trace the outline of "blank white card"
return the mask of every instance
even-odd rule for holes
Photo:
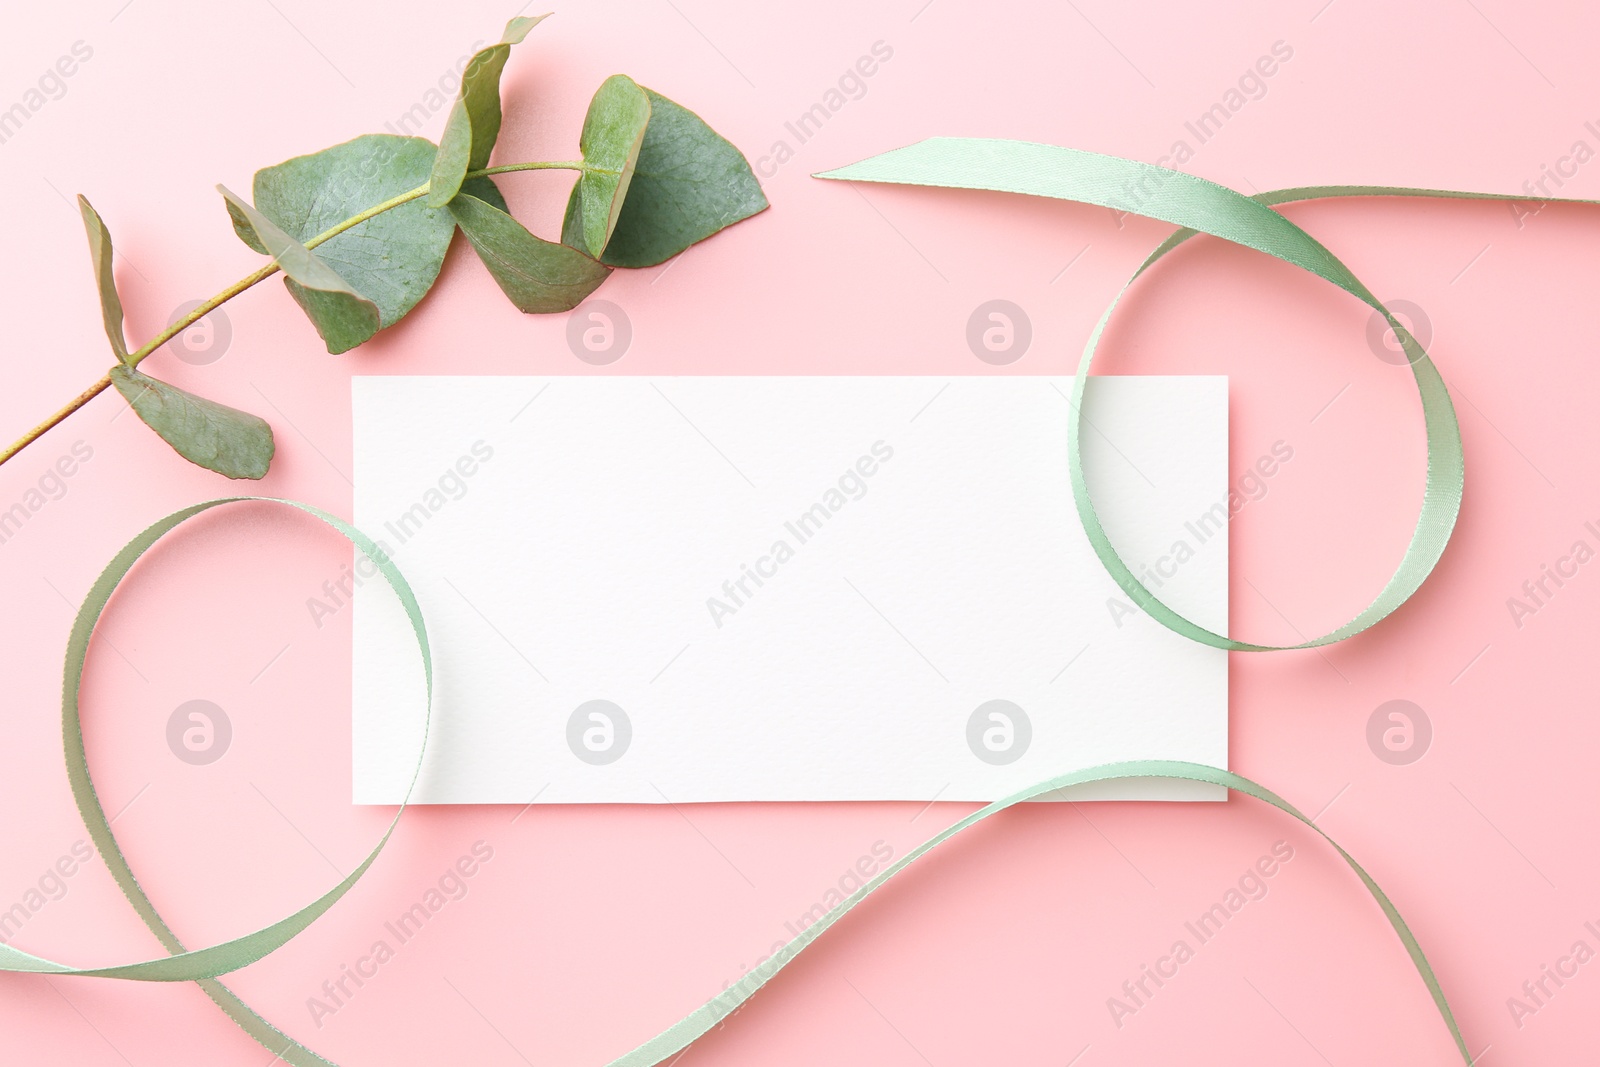
[[[1133,608],[1092,552],[1073,507],[1065,450],[1071,379],[1051,377],[593,377],[363,377],[354,381],[355,523],[381,542],[414,587],[428,625],[436,671],[431,733],[413,800],[428,803],[679,803],[723,801],[990,800],[1075,768],[1123,759],[1164,758],[1227,763],[1227,654],[1178,637]],[[1084,462],[1099,514],[1125,559],[1174,607],[1213,629],[1227,625],[1227,389],[1224,377],[1094,377],[1085,404]],[[396,598],[361,565],[354,570],[354,795],[357,803],[395,804],[406,795],[424,716],[417,651]],[[1216,788],[1143,780],[1073,790],[1069,798],[1221,799]]]

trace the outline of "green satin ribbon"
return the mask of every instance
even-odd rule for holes
[[[1022,193],[1097,205],[1167,221],[1182,226],[1142,263],[1100,318],[1087,341],[1073,385],[1068,430],[1070,476],[1078,513],[1094,550],[1115,581],[1142,610],[1177,633],[1204,644],[1235,651],[1266,651],[1323,646],[1359,633],[1395,610],[1416,591],[1441,557],[1458,516],[1463,486],[1463,454],[1458,424],[1447,389],[1428,355],[1404,326],[1336,256],[1270,205],[1295,200],[1354,195],[1457,196],[1437,191],[1366,187],[1331,187],[1283,191],[1252,197],[1182,172],[1095,153],[1025,142],[936,138],[816,176],[822,178]],[[1130,287],[1151,265],[1197,233],[1206,233],[1267,254],[1304,269],[1350,293],[1382,314],[1403,346],[1422,401],[1428,457],[1423,506],[1410,543],[1395,572],[1376,598],[1348,623],[1323,636],[1293,646],[1270,646],[1238,641],[1198,625],[1169,607],[1140,582],[1110,542],[1095,509],[1085,481],[1080,444],[1083,401],[1088,372],[1107,322]]]
[[[74,620],[66,652],[62,702],[63,739],[69,783],[84,823],[108,870],[141,919],[171,955],[161,958],[113,966],[78,967],[59,963],[0,944],[0,970],[6,971],[158,982],[194,981],[249,1035],[292,1067],[336,1067],[262,1018],[216,977],[254,963],[289,941],[335,904],[368,870],[390,839],[406,807],[404,801],[374,848],[348,876],[310,904],[278,922],[238,938],[199,950],[186,950],[139,884],[118,844],[99,799],[88,768],[79,707],[81,682],[91,636],[113,593],[139,558],[168,532],[193,517],[220,506],[248,502],[281,503],[311,515],[335,529],[371,559],[403,605],[419,647],[430,716],[433,686],[431,654],[421,610],[408,583],[380,548],[362,532],[320,508],[300,502],[259,497],[229,497],[183,508],[149,526],[119,551],[92,586]],[[420,773],[423,753],[420,748],[411,786]],[[427,720],[420,743],[426,745]]]
[[[1315,647],[1358,633],[1391,612],[1418,588],[1442,554],[1459,512],[1463,466],[1459,431],[1447,390],[1421,345],[1339,260],[1270,205],[1323,197],[1386,196],[1519,200],[1523,197],[1383,187],[1339,186],[1287,190],[1248,197],[1202,179],[1116,157],[1020,142],[936,138],[819,176],[828,178],[1005,191],[1080,201],[1170,221],[1182,228],[1156,249],[1133,277],[1196,233],[1206,233],[1271,254],[1330,281],[1382,313],[1406,351],[1422,400],[1429,448],[1424,504],[1413,538],[1394,575],[1372,603],[1347,625],[1295,648]],[[67,650],[63,690],[63,736],[69,782],[89,833],[117,884],[170,955],[131,964],[85,967],[61,964],[0,944],[0,971],[167,982],[194,981],[255,1040],[293,1067],[333,1064],[271,1025],[216,978],[261,959],[286,943],[337,902],[363,876],[386,845],[406,808],[403,802],[375,847],[352,873],[306,907],[254,933],[199,950],[186,950],[140,886],[116,841],[89,774],[80,719],[79,690],[90,638],[115,590],[137,560],[164,535],[190,518],[225,504],[255,501],[287,504],[320,519],[370,557],[404,606],[417,641],[431,709],[432,664],[422,612],[408,583],[373,541],[341,519],[306,503],[234,496],[187,507],[153,524],[122,549],[95,582],[75,619]],[[1330,843],[1368,889],[1402,942],[1468,1067],[1473,1061],[1435,974],[1396,908],[1366,871],[1311,820],[1267,788],[1227,770],[1178,761],[1141,760],[1103,765],[1062,774],[979,809],[905,854],[734,985],[631,1052],[613,1061],[610,1067],[649,1067],[682,1051],[729,1016],[818,937],[896,874],[968,828],[1018,803],[1076,785],[1127,778],[1161,777],[1213,784],[1262,800],[1304,823]],[[1216,647],[1244,651],[1271,650],[1213,633],[1174,612],[1140,584],[1109,542],[1088,495],[1078,448],[1084,384],[1097,343],[1121,293],[1098,322],[1085,349],[1074,385],[1067,440],[1075,500],[1096,553],[1119,584],[1147,613],[1180,634]],[[421,771],[426,723],[412,785]]]

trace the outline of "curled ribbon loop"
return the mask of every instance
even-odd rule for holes
[[[259,497],[231,497],[204,502],[174,512],[143,530],[117,554],[91,587],[73,623],[65,660],[62,703],[64,751],[71,790],[89,833],[112,876],[142,920],[171,955],[121,966],[78,967],[57,963],[0,943],[0,970],[156,982],[194,981],[249,1035],[292,1067],[335,1067],[331,1062],[285,1035],[215,978],[253,963],[281,947],[329,909],[366,873],[391,838],[406,807],[403,802],[374,848],[350,874],[314,902],[273,924],[233,940],[198,950],[186,950],[140,886],[116,840],[89,774],[79,706],[81,682],[90,639],[114,591],[139,558],[168,532],[197,515],[225,505],[248,502],[285,504],[315,517],[339,532],[370,558],[403,604],[418,644],[430,711],[433,685],[431,655],[421,609],[407,581],[379,547],[362,532],[320,508],[300,502]],[[420,748],[412,786],[421,770],[424,751]]]
[[[1376,196],[1513,201],[1524,197],[1383,186],[1321,186],[1279,190],[1251,196],[1182,172],[1122,158],[1050,145],[991,139],[933,138],[816,176],[821,178],[1018,193],[1081,202],[1167,221],[1182,227],[1147,257],[1103,313],[1087,340],[1073,383],[1067,441],[1070,475],[1079,518],[1097,555],[1122,590],[1153,619],[1196,642],[1232,651],[1255,652],[1313,648],[1352,637],[1389,615],[1414,594],[1442,556],[1458,517],[1463,489],[1464,461],[1460,432],[1446,384],[1421,344],[1342,262],[1304,230],[1271,208],[1278,204],[1315,199]],[[1421,397],[1427,445],[1427,467],[1423,503],[1412,538],[1393,575],[1371,603],[1342,627],[1297,645],[1273,646],[1240,641],[1199,626],[1167,605],[1140,582],[1116,550],[1102,526],[1087,487],[1080,448],[1085,382],[1103,331],[1124,295],[1148,267],[1200,232],[1269,254],[1334,284],[1382,314],[1402,346]],[[1598,201],[1555,199],[1547,202],[1594,204]]]
[[[1515,200],[1512,196],[1370,186],[1331,186],[1285,190],[1248,197],[1200,178],[1115,157],[1043,145],[974,139],[933,139],[824,174],[827,178],[1004,191],[1080,201],[1162,219],[1183,227],[1152,252],[1099,320],[1085,348],[1075,379],[1067,438],[1071,476],[1079,514],[1098,556],[1121,587],[1151,616],[1185,637],[1238,652],[1274,650],[1213,633],[1176,613],[1141,585],[1105,536],[1087,489],[1079,450],[1085,381],[1103,329],[1127,288],[1156,261],[1197,233],[1207,233],[1267,253],[1325,278],[1382,313],[1404,348],[1421,397],[1429,450],[1424,505],[1410,544],[1393,576],[1369,606],[1340,629],[1292,648],[1316,647],[1359,633],[1393,611],[1420,587],[1444,551],[1459,511],[1464,476],[1460,432],[1445,384],[1420,344],[1344,265],[1311,236],[1271,208],[1275,204],[1326,197],[1385,196]],[[292,939],[337,902],[366,873],[390,839],[406,807],[402,804],[377,844],[352,873],[306,907],[260,930],[211,947],[187,951],[148,898],[116,842],[88,770],[78,697],[90,638],[115,590],[139,558],[166,534],[196,515],[224,505],[251,501],[283,504],[310,514],[335,529],[371,559],[403,604],[417,641],[431,710],[432,662],[421,609],[404,577],[376,544],[354,527],[310,504],[259,497],[228,497],[183,508],[145,529],[121,550],[94,583],[75,619],[66,654],[63,690],[63,736],[69,784],[89,832],[115,881],[170,955],[131,964],[85,967],[61,964],[0,943],[0,971],[163,982],[194,981],[259,1044],[293,1067],[335,1067],[255,1012],[216,978],[256,962]],[[1227,770],[1183,762],[1140,759],[1063,773],[971,813],[886,868],[736,984],[609,1066],[650,1067],[682,1051],[735,1011],[822,934],[893,877],[954,836],[1014,805],[1067,787],[1131,777],[1162,777],[1219,785],[1266,802],[1304,823],[1335,848],[1374,898],[1409,955],[1468,1067],[1473,1061],[1436,976],[1398,910],[1365,870],[1311,820],[1271,790]],[[426,739],[425,724],[412,784],[421,771]]]

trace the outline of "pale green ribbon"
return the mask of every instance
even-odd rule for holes
[[[370,558],[402,602],[418,644],[431,716],[432,660],[421,610],[408,583],[380,548],[362,532],[320,508],[300,502],[254,497],[227,497],[181,509],[151,525],[120,550],[92,586],[76,616],[67,647],[62,695],[63,739],[69,783],[83,820],[111,875],[139,915],[171,955],[155,959],[113,966],[79,967],[58,963],[0,944],[0,970],[155,982],[194,981],[249,1035],[293,1067],[334,1066],[269,1023],[215,977],[254,963],[292,939],[337,902],[365,874],[392,836],[406,807],[403,802],[374,848],[350,874],[316,900],[282,920],[238,938],[199,950],[186,950],[140,886],[118,844],[95,789],[88,769],[79,706],[81,681],[89,644],[97,623],[117,587],[138,559],[165,534],[194,516],[223,505],[245,502],[282,503],[311,515],[334,528]],[[422,765],[421,749],[411,781],[413,787]],[[426,719],[421,742],[426,744]]]
[[[1353,621],[1324,636],[1291,648],[1315,647],[1354,635],[1388,615],[1418,588],[1444,551],[1459,511],[1463,468],[1459,431],[1446,387],[1420,344],[1337,258],[1270,205],[1324,197],[1391,196],[1516,200],[1524,197],[1368,186],[1314,187],[1245,196],[1203,179],[1116,157],[1022,142],[935,138],[818,177],[1023,193],[1084,202],[1169,221],[1183,227],[1153,252],[1133,278],[1189,237],[1203,232],[1267,253],[1323,277],[1382,313],[1405,350],[1422,399],[1428,446],[1428,467],[1423,507],[1410,545],[1389,583]],[[417,641],[431,708],[432,662],[423,617],[409,584],[373,541],[339,518],[306,503],[232,496],[187,507],[153,524],[122,549],[94,583],[75,619],[67,650],[63,690],[63,735],[69,781],[84,821],[111,875],[170,955],[131,964],[85,967],[61,964],[0,944],[0,971],[152,981],[195,981],[253,1038],[293,1067],[332,1064],[273,1026],[216,979],[276,951],[331,907],[365,874],[390,839],[406,807],[402,804],[377,844],[352,873],[306,907],[260,930],[207,948],[186,950],[141,888],[116,841],[89,774],[80,719],[79,688],[91,636],[114,591],[138,559],[164,535],[193,516],[222,505],[250,501],[285,503],[328,523],[372,560],[405,608]],[[1405,947],[1466,1064],[1473,1062],[1436,975],[1394,905],[1358,862],[1293,805],[1249,779],[1222,769],[1178,761],[1142,760],[1102,765],[1059,775],[973,812],[904,855],[724,992],[609,1066],[650,1067],[678,1053],[727,1018],[820,935],[914,861],[964,830],[1018,803],[1076,785],[1127,778],[1171,778],[1219,785],[1261,800],[1291,815],[1328,841],[1366,886]],[[1093,331],[1077,370],[1067,439],[1073,488],[1081,519],[1097,554],[1119,585],[1152,617],[1193,640],[1230,650],[1265,651],[1272,647],[1241,642],[1213,633],[1177,614],[1141,585],[1110,544],[1088,495],[1078,444],[1085,382],[1096,345],[1118,301],[1113,301]],[[412,784],[422,766],[426,723]]]
[[[1317,198],[1376,195],[1507,199],[1511,197],[1383,187],[1323,187],[1285,190],[1249,197],[1205,179],[1124,159],[1060,147],[1011,141],[934,138],[817,176],[825,178],[1024,193],[1097,205],[1163,220],[1183,227],[1148,256],[1100,317],[1086,344],[1073,385],[1067,435],[1070,476],[1080,519],[1096,552],[1115,581],[1142,610],[1171,629],[1200,643],[1236,651],[1265,651],[1322,646],[1359,633],[1392,612],[1416,591],[1442,555],[1459,512],[1463,482],[1463,456],[1459,429],[1448,391],[1430,358],[1401,322],[1324,246],[1269,205]],[[1197,233],[1206,233],[1266,253],[1317,275],[1350,293],[1383,315],[1402,345],[1422,399],[1428,455],[1424,502],[1409,546],[1385,588],[1353,620],[1325,635],[1294,646],[1268,646],[1238,641],[1204,628],[1171,609],[1140,583],[1112,545],[1099,520],[1085,482],[1080,444],[1083,397],[1090,365],[1107,322],[1130,287],[1152,264]]]

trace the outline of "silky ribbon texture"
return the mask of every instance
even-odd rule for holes
[[[816,176],[823,178],[1002,191],[1079,201],[1164,220],[1182,227],[1150,255],[1103,314],[1087,342],[1074,382],[1066,442],[1077,511],[1098,556],[1121,588],[1150,616],[1192,640],[1229,650],[1266,652],[1274,647],[1244,642],[1211,632],[1176,613],[1140,583],[1107,538],[1087,491],[1079,446],[1085,383],[1103,329],[1130,285],[1156,261],[1197,233],[1209,234],[1274,256],[1318,275],[1382,313],[1405,350],[1422,402],[1429,454],[1423,506],[1412,539],[1395,572],[1373,601],[1345,626],[1293,648],[1313,647],[1348,638],[1384,618],[1416,591],[1443,553],[1459,512],[1463,480],[1460,432],[1445,384],[1419,342],[1334,255],[1272,206],[1293,201],[1334,197],[1385,196],[1517,200],[1512,196],[1370,186],[1311,187],[1246,196],[1203,179],[1117,157],[1024,142],[937,138]],[[432,663],[422,611],[405,578],[372,540],[342,520],[309,504],[256,497],[229,497],[185,507],[144,530],[119,552],[95,582],[76,617],[67,648],[63,689],[63,738],[69,782],[86,826],[111,875],[169,955],[131,964],[79,967],[55,962],[0,943],[0,970],[156,982],[194,981],[255,1040],[293,1067],[333,1064],[270,1024],[216,978],[247,966],[285,944],[336,903],[369,869],[391,837],[406,807],[402,804],[376,845],[352,873],[304,908],[262,929],[207,948],[187,951],[146,895],[121,851],[89,776],[78,697],[90,638],[115,590],[140,557],[169,532],[196,515],[226,505],[256,502],[288,505],[322,520],[372,560],[405,609],[420,652],[421,671],[431,707]],[[1059,775],[975,811],[901,857],[733,986],[609,1066],[649,1067],[677,1054],[727,1018],[813,942],[880,887],[928,853],[965,830],[1016,804],[1077,785],[1127,778],[1164,777],[1219,785],[1271,804],[1327,839],[1371,893],[1416,967],[1465,1063],[1473,1060],[1432,968],[1394,905],[1360,864],[1292,804],[1249,779],[1219,768],[1174,761],[1140,760],[1091,767]],[[426,724],[412,783],[421,771],[426,741]]]

